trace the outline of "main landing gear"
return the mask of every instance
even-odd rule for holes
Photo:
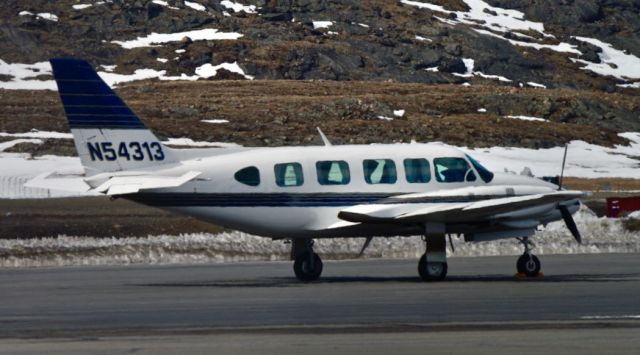
[[[533,248],[533,244],[528,237],[518,239],[524,246],[524,251],[523,255],[518,258],[517,263],[517,270],[518,274],[526,275],[526,277],[538,277],[540,274],[541,264],[537,256],[533,255],[531,251]]]
[[[321,258],[313,250],[313,239],[292,239],[292,259],[295,261],[293,266],[295,275],[300,281],[309,282],[318,280],[323,270],[323,264]]]
[[[422,280],[427,281],[437,281],[445,279],[448,269],[446,251],[446,242],[444,230],[444,226],[437,225],[433,226],[428,225],[425,229],[430,232],[425,235],[424,240],[426,244],[426,251],[419,260],[418,267],[418,272]]]

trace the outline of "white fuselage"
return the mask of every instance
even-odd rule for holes
[[[194,216],[198,218],[235,229],[272,238],[329,237],[361,237],[423,234],[424,227],[418,224],[414,225],[387,224],[373,225],[350,224],[337,218],[340,211],[351,206],[370,203],[388,197],[413,193],[432,193],[450,197],[499,196],[524,195],[554,191],[558,187],[539,179],[514,175],[496,174],[490,182],[483,181],[479,172],[461,150],[442,144],[357,145],[263,148],[241,150],[231,153],[185,160],[163,173],[175,175],[190,171],[203,172],[198,178],[178,188],[151,190],[147,192],[127,197],[135,201]],[[461,158],[467,161],[475,176],[475,181],[443,182],[433,163],[435,158]],[[365,159],[388,159],[395,162],[396,178],[394,183],[369,183],[365,181]],[[349,183],[328,185],[319,183],[316,163],[322,161],[342,161],[348,164]],[[532,216],[542,223],[562,218],[552,204],[513,212],[515,227],[530,220]],[[297,186],[280,186],[276,180],[276,164],[298,163],[302,173],[302,182]],[[409,183],[404,159],[425,159],[429,161],[430,177],[429,182]],[[259,173],[259,184],[253,186],[240,182],[235,176],[236,172],[249,167],[255,167]],[[465,233],[470,226],[463,223],[447,225],[449,233]],[[446,198],[440,198],[435,204],[449,203]],[[499,225],[493,229],[500,230],[513,226]]]

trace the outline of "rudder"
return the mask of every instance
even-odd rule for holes
[[[92,175],[103,172],[112,172],[130,170],[162,164],[172,163],[176,161],[171,153],[140,120],[137,116],[98,75],[88,62],[77,59],[50,59],[54,77],[57,84],[59,93],[74,139],[75,145],[87,175]]]

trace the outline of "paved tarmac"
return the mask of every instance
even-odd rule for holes
[[[589,255],[541,256],[545,277],[522,282],[514,277],[516,257],[449,258],[449,278],[444,282],[424,283],[417,276],[415,260],[326,261],[322,281],[309,284],[300,283],[294,278],[291,263],[271,262],[195,265],[41,268],[0,270],[0,349],[17,353],[34,353],[40,349],[68,353],[110,349],[136,349],[149,353],[182,351],[190,346],[205,353],[215,343],[220,353],[257,350],[295,353],[295,343],[310,353],[323,351],[328,343],[345,352],[354,347],[374,353],[384,353],[384,344],[405,343],[404,352],[418,352],[427,345],[444,350],[508,349],[524,344],[535,350],[561,350],[567,342],[580,347],[588,345],[593,352],[619,350],[623,352],[640,349],[640,254]],[[532,342],[531,334],[553,341]]]

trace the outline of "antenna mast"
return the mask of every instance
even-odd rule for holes
[[[563,157],[562,164],[561,173],[559,179],[559,186],[558,190],[560,190],[562,189],[563,181],[563,177],[565,166],[568,148],[569,143],[566,143]]]

